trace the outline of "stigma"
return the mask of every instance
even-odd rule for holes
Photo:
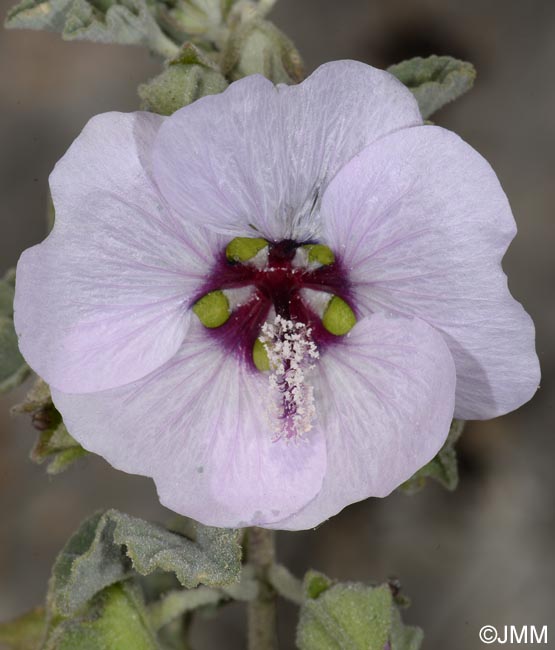
[[[266,351],[269,363],[270,372],[268,380],[269,385],[267,410],[275,441],[282,439],[298,441],[306,433],[311,430],[315,415],[314,390],[310,380],[310,374],[320,354],[312,338],[312,331],[306,324],[285,319],[277,315],[274,320],[263,325],[259,339]]]

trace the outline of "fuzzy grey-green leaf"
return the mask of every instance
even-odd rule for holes
[[[447,56],[439,56],[433,55],[426,58],[416,57],[391,66],[387,69],[412,91],[418,103],[422,117],[426,119],[446,104],[458,98],[472,87],[476,77],[475,67],[470,63]]]
[[[297,643],[299,650],[383,650],[390,637],[393,607],[391,591],[387,585],[376,587],[367,587],[362,584],[335,584],[325,590],[315,599],[307,598],[301,608],[301,613],[297,633]]]
[[[5,27],[12,28],[43,29],[62,33],[62,37],[67,40],[89,40],[102,43],[115,43],[147,46],[151,50],[166,57],[173,57],[178,51],[178,46],[165,35],[158,24],[147,0],[108,0],[103,3],[88,2],[87,0],[24,0],[8,13]]]
[[[105,515],[115,520],[114,542],[125,545],[128,557],[132,560],[134,569],[144,576],[155,570],[172,571],[184,587],[193,588],[200,584],[211,586],[223,586],[239,581],[241,567],[241,549],[239,543],[239,530],[234,530],[209,527],[194,522],[194,540],[168,530],[160,526],[110,509]]]
[[[160,74],[146,83],[139,86],[138,93],[142,101],[140,105],[143,109],[163,115],[170,115],[177,110],[193,102],[201,97],[222,92],[229,85],[221,73],[202,65],[196,64],[176,63],[169,66]]]
[[[97,593],[106,587],[122,580],[131,575],[131,563],[126,557],[121,545],[113,543],[113,535],[116,523],[101,513],[97,513],[84,522],[69,540],[58,556],[54,564],[50,581],[47,600],[51,611],[62,616],[71,616],[88,602]]]
[[[106,587],[133,575],[132,569],[144,576],[159,570],[173,572],[182,585],[190,589],[200,584],[211,586],[227,586],[239,580],[241,569],[241,549],[239,543],[239,531],[207,527],[193,521],[191,537],[170,531],[160,526],[114,510],[109,510],[103,513],[98,513],[85,521],[65,546],[55,562],[49,587],[48,600],[51,610],[63,616],[71,616],[97,593]]]

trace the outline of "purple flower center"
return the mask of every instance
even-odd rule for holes
[[[224,324],[209,330],[215,339],[254,368],[253,347],[260,336],[264,324],[278,316],[285,321],[303,324],[319,352],[339,338],[325,328],[317,302],[325,306],[326,299],[336,296],[350,305],[350,287],[346,271],[341,261],[332,254],[332,263],[322,264],[309,260],[308,251],[313,243],[283,240],[278,242],[269,242],[259,255],[244,262],[230,259],[224,248],[206,282],[196,297],[196,301],[211,292],[221,291],[228,296],[234,296],[234,290],[250,288],[251,292],[247,298],[235,304],[230,300],[231,314]],[[309,298],[321,296],[320,301]]]

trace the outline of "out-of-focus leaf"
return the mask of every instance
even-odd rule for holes
[[[460,437],[464,428],[465,421],[454,419],[451,425],[449,433],[443,447],[431,461],[415,473],[410,479],[400,486],[401,490],[410,495],[414,494],[423,488],[428,478],[436,480],[447,489],[451,491],[455,490],[458,484],[458,471],[457,456],[455,448],[456,443]]]
[[[412,91],[418,103],[422,117],[426,119],[446,104],[456,99],[469,90],[473,86],[476,76],[476,70],[471,63],[458,60],[448,56],[438,56],[434,55],[426,58],[418,57],[407,60],[389,67],[388,71],[395,76]]]
[[[61,414],[57,410],[53,404],[48,385],[39,377],[22,403],[12,407],[12,413],[16,414],[23,413],[32,413],[32,424],[39,432],[39,436],[30,454],[31,460],[39,465],[48,460],[47,473],[51,475],[57,474],[65,470],[76,460],[88,454],[86,450],[70,435],[62,420]]]
[[[45,613],[43,608],[37,608],[11,621],[0,623],[0,645],[7,650],[38,650],[44,634],[46,627]]]

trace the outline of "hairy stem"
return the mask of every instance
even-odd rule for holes
[[[254,527],[247,530],[247,560],[255,569],[255,574],[259,581],[259,593],[256,599],[249,602],[247,614],[248,620],[248,650],[278,650],[276,623],[276,592],[270,585],[267,577],[269,569],[275,563],[275,531]]]

